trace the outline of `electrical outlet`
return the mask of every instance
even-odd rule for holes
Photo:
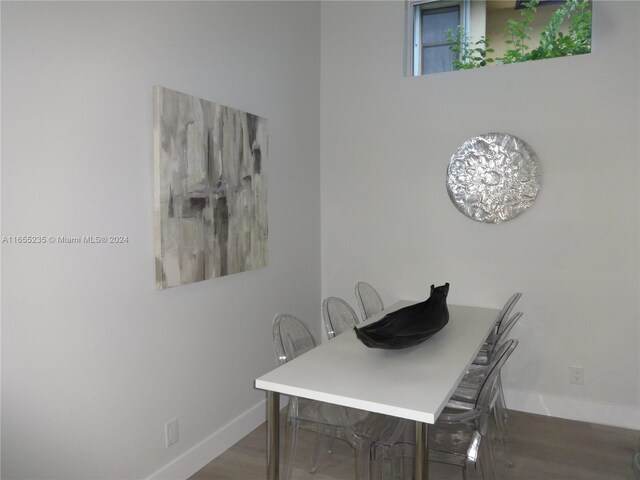
[[[178,441],[178,418],[176,417],[167,422],[165,425],[165,442],[167,448],[174,444]]]
[[[580,385],[584,385],[584,368],[581,366],[571,366],[570,369],[570,383],[573,384]]]

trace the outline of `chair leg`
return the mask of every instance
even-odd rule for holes
[[[501,380],[501,376],[498,376],[497,384],[498,386],[499,393],[498,404],[499,404],[502,411],[502,413],[503,417],[505,424],[508,418],[508,414],[506,406],[506,401],[504,396],[504,392]],[[507,441],[509,441],[508,438],[507,436]]]
[[[480,455],[478,463],[482,480],[488,480],[486,475],[485,474],[485,473],[488,469],[487,463],[487,459],[483,457],[485,456],[484,455]]]
[[[398,468],[395,457],[391,454],[392,446],[382,443],[377,443],[373,442],[370,453],[371,457],[370,475],[372,480],[394,480],[398,479],[396,471]]]
[[[392,446],[391,458],[391,462],[394,480],[405,480],[413,478],[414,459],[416,454],[415,446],[412,443],[402,442]]]
[[[288,418],[286,427],[285,436],[286,442],[283,461],[284,465],[284,480],[289,480],[292,478],[293,462],[294,464],[298,430],[298,425],[295,419]]]
[[[323,434],[318,433],[316,437],[314,449],[312,453],[311,460],[311,464],[310,473],[315,473],[318,468],[321,455],[327,454],[331,454],[333,448],[334,438]]]
[[[500,418],[503,429],[504,438],[505,442],[510,442],[510,437],[508,432],[507,423],[508,415],[506,407],[503,402],[499,402],[495,405],[499,407],[497,411]]]
[[[485,455],[480,455],[483,456],[487,459],[488,466],[487,470],[490,470],[490,477],[488,478],[494,479],[498,479],[497,471],[493,449],[491,443],[490,436],[491,435],[487,434],[486,439],[488,441],[480,443],[482,449],[484,444]],[[485,470],[483,470],[484,475]]]
[[[324,436],[320,434],[316,434],[315,439],[315,443],[314,448],[312,452],[310,464],[311,464],[310,473],[316,473],[318,465],[319,453],[322,448],[322,444],[324,439]]]
[[[506,440],[506,427],[504,424],[504,419],[501,413],[497,408],[493,408],[493,413],[495,421],[498,439],[500,443],[505,459],[507,466],[511,468],[513,467],[513,463],[510,450],[509,444]]]
[[[368,441],[363,443],[354,445],[355,451],[356,480],[371,480],[371,453],[372,445]]]
[[[379,457],[378,456],[377,448],[372,451],[371,465],[370,470],[371,480],[382,480],[383,476],[384,466],[384,459]]]
[[[476,461],[472,461],[466,460],[462,469],[462,476],[463,480],[467,480],[469,477],[469,472],[473,467],[473,473],[471,477],[475,480],[479,477],[485,480],[483,467],[482,464],[483,459],[481,454]],[[478,476],[478,471],[481,473]]]

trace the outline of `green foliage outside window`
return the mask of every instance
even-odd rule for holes
[[[453,61],[453,66],[454,70],[470,69],[483,67],[496,61],[488,55],[494,52],[490,47],[489,41],[484,37],[474,43],[471,42],[470,36],[460,24],[455,35],[450,28],[447,32],[447,41],[450,42],[449,49],[454,54]]]
[[[509,19],[505,28],[505,43],[509,46],[502,57],[494,58],[490,56],[494,51],[489,44],[489,40],[484,37],[474,43],[463,27],[459,26],[457,32],[447,30],[447,39],[450,44],[450,50],[454,55],[453,66],[455,70],[479,68],[495,62],[505,64],[588,53],[591,49],[591,34],[592,16],[589,7],[589,0],[568,0],[554,12],[548,23],[543,29],[538,47],[532,49],[528,46],[531,40],[530,34],[540,0],[531,0],[522,4],[519,20]],[[564,33],[559,30],[568,21],[568,32]]]

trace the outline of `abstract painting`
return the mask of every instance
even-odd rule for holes
[[[154,86],[155,211],[156,221],[156,286],[162,289],[264,267],[267,263],[267,182],[266,171],[268,152],[267,119],[258,116],[162,87]]]

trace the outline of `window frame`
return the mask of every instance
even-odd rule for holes
[[[444,8],[458,6],[460,14],[460,23],[467,32],[470,28],[471,8],[471,0],[407,0],[407,32],[411,32],[408,36],[411,42],[408,49],[408,56],[407,63],[409,67],[407,72],[412,76],[422,76],[422,36],[421,27],[422,11],[424,10]]]

